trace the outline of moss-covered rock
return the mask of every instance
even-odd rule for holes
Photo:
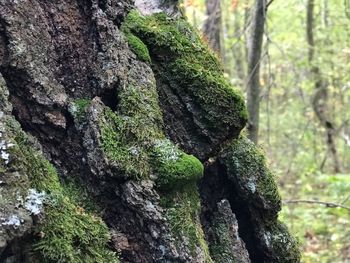
[[[238,223],[236,218],[231,209],[230,205],[228,201],[224,199],[217,203],[217,211],[214,212],[211,230],[210,246],[209,246],[211,255],[215,262],[220,263],[249,263],[250,261],[249,256],[244,243],[240,237],[238,231]]]
[[[291,263],[300,262],[300,249],[299,245],[297,241],[294,237],[290,235],[286,226],[282,222],[278,221],[277,222],[271,223],[260,229],[260,231],[258,235],[264,243],[264,251],[268,258],[270,258],[270,262],[274,262],[279,263],[281,262],[286,263]]]
[[[149,156],[153,142],[158,139],[164,138],[161,128],[162,122],[162,117],[158,102],[158,96],[154,85],[149,87],[145,86],[126,85],[119,93],[118,98],[119,103],[117,111],[114,112],[106,106],[103,113],[99,118],[99,124],[101,131],[101,147],[107,156],[127,177],[136,178],[143,178],[150,175],[151,170]]]
[[[38,233],[39,238],[33,242],[33,250],[37,252],[44,262],[118,262],[117,256],[108,248],[109,236],[108,228],[103,222],[101,218],[95,214],[87,212],[71,198],[70,191],[66,191],[61,183],[54,167],[43,157],[42,153],[34,149],[31,142],[28,137],[21,129],[18,123],[10,119],[7,123],[7,129],[13,136],[13,147],[11,147],[11,161],[10,165],[28,176],[33,202],[26,205],[26,208],[30,210],[32,214],[36,215],[40,213],[43,215],[43,219],[36,227],[35,233]]]
[[[281,209],[281,200],[275,180],[274,175],[267,166],[265,156],[261,149],[248,139],[242,136],[238,139],[235,139],[227,149],[222,152],[221,159],[226,168],[229,179],[233,181],[237,187],[238,195],[250,206],[271,211],[273,216]]]
[[[236,202],[244,203],[244,206],[240,206],[239,214],[244,215],[245,220],[249,220],[252,225],[249,242],[252,249],[255,245],[255,249],[260,250],[265,262],[300,262],[300,251],[297,243],[282,223],[278,221],[278,213],[281,208],[281,198],[279,194],[273,173],[269,169],[267,165],[265,156],[261,149],[245,137],[241,136],[240,138],[233,140],[230,146],[222,152],[218,160],[222,163],[227,175],[228,179],[234,183],[235,189],[231,189],[236,193]]]
[[[186,133],[191,133],[193,140],[200,140],[192,145],[181,145],[187,149],[195,152],[199,156],[199,150],[193,149],[201,144],[206,145],[206,151],[210,151],[220,145],[223,140],[237,136],[246,123],[247,115],[242,95],[228,83],[223,74],[222,66],[216,56],[201,39],[199,35],[184,18],[169,18],[164,13],[160,13],[145,17],[141,16],[137,11],[131,11],[122,26],[143,41],[148,48],[152,59],[152,64],[158,83],[158,90],[165,96],[171,96],[171,98],[163,97],[162,102],[164,107],[169,107],[172,101],[178,96],[183,109],[176,109],[184,115],[190,114],[193,123],[184,126],[183,133],[178,135],[180,137],[187,136]],[[170,129],[177,129],[178,127],[170,127],[176,122],[169,122]],[[164,90],[170,88],[172,95]],[[178,139],[183,142],[183,137]],[[176,118],[181,117],[173,115]]]
[[[84,117],[86,108],[88,107],[91,102],[91,100],[89,99],[82,98],[74,101],[70,104],[69,109],[70,112],[73,116],[75,118],[78,120],[80,120]]]

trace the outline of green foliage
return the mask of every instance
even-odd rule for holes
[[[158,174],[157,185],[161,190],[180,189],[186,185],[191,183],[196,182],[202,177],[204,172],[204,168],[202,164],[196,157],[187,154],[181,151],[173,144],[168,140],[158,140],[155,145],[153,149],[153,157],[152,159],[154,170],[157,176]]]
[[[327,84],[328,98],[326,102],[329,110],[327,114],[334,124],[336,133],[335,140],[337,151],[344,175],[332,175],[332,158],[327,148],[324,128],[319,123],[311,105],[315,87],[308,60],[308,45],[306,39],[306,1],[275,1],[268,7],[266,26],[268,38],[263,47],[263,52],[267,52],[261,61],[260,92],[261,96],[260,113],[260,142],[266,150],[270,165],[276,173],[284,199],[311,199],[340,201],[346,197],[349,186],[348,181],[350,148],[345,138],[349,133],[349,125],[345,122],[350,119],[350,89],[349,36],[348,29],[349,19],[346,15],[346,1],[341,0],[327,1],[315,1],[314,24],[315,55],[313,65],[319,67],[322,77]],[[304,251],[302,262],[308,263],[319,262],[346,262],[350,260],[348,214],[347,210],[326,208],[316,205],[299,204],[284,206],[282,211],[283,219],[291,230],[297,234],[303,245]],[[232,1],[221,1],[222,9],[222,21],[225,29],[226,67],[232,83],[240,84],[243,89],[249,76],[245,76],[247,61],[244,52],[247,44],[244,35],[247,11],[253,3],[252,0],[232,6]],[[200,29],[205,19],[205,1],[196,1],[196,5],[187,8],[189,18]],[[319,172],[324,159],[325,161],[323,169],[324,174]],[[243,68],[243,78],[238,72]]]
[[[348,248],[350,241],[350,223],[349,212],[345,209],[328,207],[317,204],[306,204],[301,203],[297,204],[292,204],[284,205],[281,214],[281,219],[286,222],[289,229],[294,232],[300,241],[304,251],[302,259],[302,262],[309,263],[317,262],[324,263],[333,262],[338,263],[342,263],[347,261],[350,255]],[[312,172],[307,174],[301,175],[298,180],[289,179],[288,181],[284,181],[284,186],[281,190],[282,195],[286,198],[309,200],[315,200],[338,203],[343,203],[343,205],[350,206],[350,200],[345,200],[349,196],[350,178],[348,174],[331,175]]]
[[[209,255],[209,251],[199,219],[200,204],[200,200],[196,184],[194,183],[189,183],[179,191],[172,191],[162,195],[162,206],[166,208],[166,218],[168,219],[172,232],[177,239],[178,246],[181,247],[183,241],[182,237],[186,237],[188,240],[188,245],[192,254],[195,255],[197,246],[199,247],[205,252],[205,262],[209,263],[213,262]]]

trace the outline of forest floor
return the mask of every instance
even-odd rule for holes
[[[303,203],[289,203],[284,205],[280,217],[288,226],[292,233],[297,236],[301,245],[303,252],[302,263],[345,263],[350,262],[350,211],[343,208],[328,207],[324,205]],[[316,173],[302,176],[296,180],[292,180],[280,182],[280,190],[284,201],[301,199],[306,200],[315,200],[341,204],[345,206],[350,206],[350,178],[349,174],[342,174],[332,175]]]

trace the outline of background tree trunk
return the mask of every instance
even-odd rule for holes
[[[242,23],[240,22],[244,22],[239,11],[237,6],[234,6],[234,13],[233,11],[234,19],[234,26],[233,24],[234,32],[234,37],[236,40],[236,42],[233,47],[232,50],[234,61],[234,66],[236,70],[236,74],[242,85],[244,85],[246,77],[246,66],[245,61],[246,63],[245,47],[244,43],[245,39],[244,32],[246,24]]]
[[[259,120],[260,98],[260,66],[262,51],[262,45],[263,41],[264,29],[266,17],[266,0],[255,0],[254,7],[252,13],[250,33],[248,40],[248,62],[247,85],[247,96],[248,118],[248,136],[254,143],[258,143],[259,127]]]
[[[210,47],[219,54],[222,60],[225,61],[225,50],[223,40],[223,36],[222,13],[220,0],[206,0],[205,5],[206,3],[206,12],[207,18],[204,25],[203,31],[208,40]]]
[[[332,159],[333,169],[335,173],[339,173],[341,169],[337,152],[335,140],[335,128],[330,116],[328,105],[328,81],[324,79],[322,75],[321,70],[317,64],[314,60],[315,55],[314,24],[314,14],[315,4],[314,0],[308,0],[307,5],[307,16],[306,31],[308,47],[308,58],[311,69],[312,76],[315,82],[314,87],[314,93],[312,99],[312,107],[320,123],[324,127],[326,134],[326,141],[327,149],[324,160],[321,163],[321,171],[325,164],[325,163],[329,153]],[[323,17],[324,25],[327,26],[328,25],[327,14],[327,10],[324,10],[325,14]]]

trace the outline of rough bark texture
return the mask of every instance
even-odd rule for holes
[[[263,154],[245,138],[238,135],[246,123],[246,111],[242,96],[225,81],[215,54],[204,44],[178,12],[174,2],[138,1],[91,0],[44,1],[40,0],[0,1],[0,244],[0,262],[249,262],[299,262],[299,252],[295,241],[277,219],[280,200],[272,174],[266,166]],[[164,9],[168,15],[157,14]]]

